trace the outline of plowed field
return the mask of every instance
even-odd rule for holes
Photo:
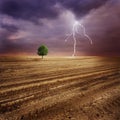
[[[68,58],[46,58],[42,60],[40,58],[30,57],[0,57],[0,120],[120,120],[120,57],[113,58],[107,57],[90,57]]]

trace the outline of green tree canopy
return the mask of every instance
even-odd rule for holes
[[[43,59],[43,55],[44,56],[48,54],[48,50],[47,46],[43,45],[41,45],[38,49],[38,55],[42,56]]]

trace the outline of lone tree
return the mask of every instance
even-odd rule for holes
[[[43,60],[43,56],[47,55],[48,54],[48,50],[47,46],[43,45],[41,45],[38,49],[38,55],[42,56],[42,58]]]

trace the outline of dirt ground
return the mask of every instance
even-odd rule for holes
[[[120,120],[120,57],[80,57],[72,58],[68,57],[62,58],[46,58],[42,60],[36,57],[0,57],[0,120]]]

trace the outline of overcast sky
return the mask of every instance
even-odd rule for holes
[[[85,26],[87,34],[91,37],[93,41],[93,45],[91,45],[87,39],[83,36],[77,36],[77,44],[76,55],[120,55],[120,0],[0,0],[0,54],[28,54],[35,55],[37,49],[39,45],[44,44],[48,46],[49,50],[49,55],[72,55],[73,51],[73,41],[72,36],[66,43],[65,41],[66,35],[72,32],[72,28],[75,21],[78,21]]]

